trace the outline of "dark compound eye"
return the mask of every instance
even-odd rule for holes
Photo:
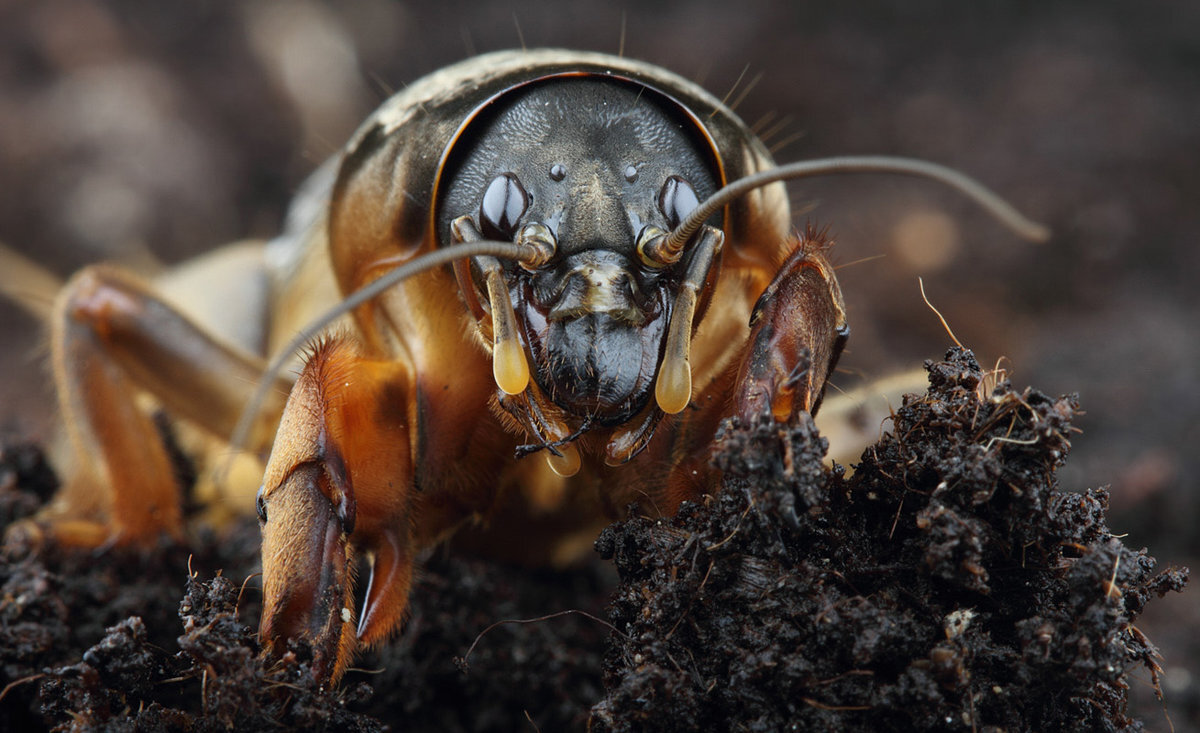
[[[550,179],[557,182],[563,180],[566,175],[566,170],[564,166],[560,164],[553,164],[549,170],[549,175]]]
[[[498,176],[492,180],[484,194],[480,207],[481,230],[484,236],[492,239],[509,240],[514,236],[520,218],[529,206],[529,196],[513,173],[506,173]]]
[[[666,180],[660,193],[658,201],[660,209],[667,219],[670,228],[675,228],[690,213],[699,206],[699,201],[693,188],[681,177],[672,175]]]
[[[260,485],[256,495],[256,509],[258,517],[261,523],[265,524],[267,520],[267,514],[264,496],[264,488],[266,487]]]

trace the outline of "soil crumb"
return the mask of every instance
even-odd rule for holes
[[[363,656],[338,689],[320,689],[311,680],[308,650],[296,646],[273,660],[261,656],[253,625],[258,615],[257,568],[258,525],[248,519],[222,531],[200,530],[186,548],[165,545],[153,554],[111,550],[85,556],[8,542],[0,566],[0,730],[220,731],[234,729],[503,731],[520,729],[618,731],[775,730],[1142,730],[1126,713],[1128,686],[1134,674],[1157,684],[1159,653],[1134,624],[1148,602],[1187,583],[1186,567],[1157,572],[1147,551],[1127,548],[1106,526],[1107,490],[1062,491],[1055,478],[1069,448],[1076,402],[1014,387],[983,373],[970,352],[953,348],[944,361],[929,364],[929,393],[907,398],[893,418],[893,430],[865,452],[853,474],[823,465],[825,443],[806,416],[788,427],[765,416],[749,424],[727,421],[717,439],[713,458],[725,474],[723,491],[662,520],[637,515],[607,528],[595,543],[603,561],[569,572],[534,571],[435,553],[414,589],[410,619],[397,641]],[[50,497],[56,482],[35,446],[13,445],[0,452],[0,516],[6,524],[27,517]]]

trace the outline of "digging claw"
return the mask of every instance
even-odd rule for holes
[[[260,504],[263,538],[264,604],[260,632],[265,648],[280,651],[284,639],[299,639],[308,642],[313,648],[313,670],[318,679],[335,683],[344,671],[353,650],[355,633],[352,585],[349,571],[352,561],[353,549],[349,541],[353,518],[353,500],[344,498],[347,492],[339,488],[327,467],[311,462],[296,467],[277,485],[264,490]]]
[[[377,643],[399,627],[406,607],[415,553],[409,527],[409,497],[406,486],[412,475],[406,412],[395,405],[405,394],[405,371],[399,365],[362,359],[349,342],[333,338],[317,346],[292,391],[266,469],[259,504],[262,535],[264,605],[260,633],[265,649],[279,653],[286,639],[304,640],[313,646],[315,675],[320,682],[337,683],[359,644]],[[370,565],[370,576],[360,623],[355,624],[353,570],[358,552]]]
[[[780,422],[790,422],[801,410],[815,415],[821,401],[826,380],[832,372],[849,333],[846,323],[844,302],[831,266],[822,253],[826,243],[810,231],[784,264],[776,277],[755,305],[750,323],[751,334],[735,386],[735,414],[747,421],[768,410]]]
[[[399,625],[405,609],[412,576],[412,552],[403,534],[387,529],[374,539],[372,549],[367,553],[371,560],[369,581],[357,634],[360,642],[370,645],[381,641]]]
[[[357,504],[341,444],[330,437],[341,434],[328,418],[337,411],[329,411],[320,370],[305,370],[291,393],[267,467],[257,503],[262,526],[263,604],[260,634],[266,652],[281,653],[287,640],[303,640],[313,647],[313,673],[320,682],[337,683],[352,656],[355,644],[352,577],[353,549],[350,539],[357,522]]]

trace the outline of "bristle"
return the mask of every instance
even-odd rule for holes
[[[355,363],[360,357],[356,343],[347,333],[334,333],[323,336],[308,347],[304,356],[305,372],[313,375],[323,400],[329,396],[338,393],[351,375]]]
[[[802,235],[802,245],[806,251],[822,251],[827,250],[833,246],[834,242],[829,225],[823,225],[819,226],[815,223],[810,221],[806,223],[804,231]]]

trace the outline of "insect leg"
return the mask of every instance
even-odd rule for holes
[[[383,639],[399,626],[406,608],[415,554],[412,530],[413,475],[409,419],[411,376],[404,362],[363,358],[349,339],[334,338],[315,348],[288,400],[264,478],[258,506],[263,527],[264,604],[260,634],[268,648],[285,638],[301,638],[313,645],[316,676],[337,681],[348,664],[358,641],[369,644]],[[353,608],[353,557],[361,550],[372,566],[365,603],[356,629]]]
[[[736,414],[745,420],[769,410],[777,420],[785,421],[801,411],[816,413],[822,398],[826,381],[833,369],[849,334],[842,296],[831,265],[822,252],[827,244],[810,232],[801,239],[754,307],[750,322],[751,332],[739,371],[734,393]]]
[[[217,433],[230,428],[261,369],[258,360],[221,344],[156,295],[146,283],[119,268],[101,265],[87,268],[72,278],[59,296],[51,318],[52,363],[61,412],[74,457],[74,472],[53,504],[37,521],[64,543],[93,547],[108,543],[152,543],[161,531],[179,537],[182,528],[177,485],[172,466],[158,431],[140,403],[141,393],[148,392],[171,414],[189,419]],[[264,424],[256,436],[261,446],[269,439],[269,430]]]

